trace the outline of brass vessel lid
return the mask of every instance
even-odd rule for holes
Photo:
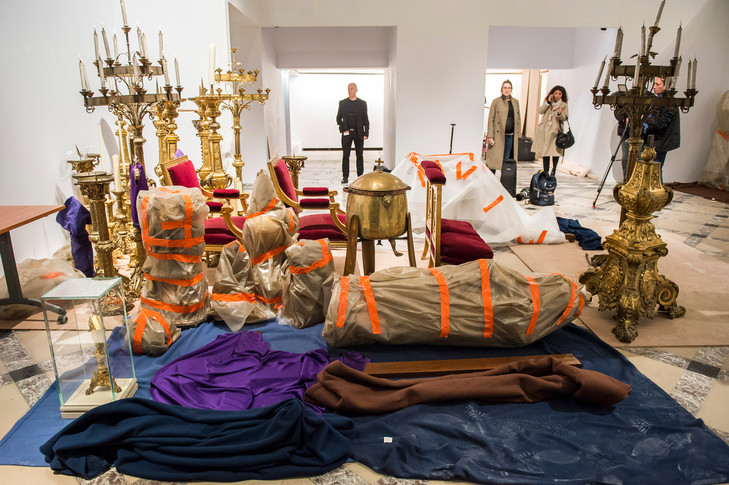
[[[365,174],[355,180],[347,187],[344,190],[350,193],[357,194],[368,194],[375,195],[380,192],[387,193],[399,193],[407,191],[411,188],[397,177],[389,173],[383,172],[381,169],[382,160],[379,159],[375,163],[379,164],[375,171]]]

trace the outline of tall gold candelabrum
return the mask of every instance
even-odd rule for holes
[[[685,308],[677,304],[679,286],[658,272],[658,260],[668,253],[667,246],[656,233],[651,214],[669,204],[673,196],[672,189],[662,186],[660,163],[654,161],[656,151],[649,145],[638,159],[638,155],[644,121],[655,111],[664,108],[686,113],[693,106],[696,93],[696,60],[689,63],[687,87],[682,98],[675,96],[681,61],[679,54],[681,26],[678,30],[674,55],[668,65],[653,65],[650,60],[656,55],[651,49],[653,37],[660,31],[658,24],[663,5],[654,25],[650,27],[647,42],[644,26],[641,33],[641,48],[634,65],[623,65],[620,56],[622,45],[622,29],[618,29],[614,54],[610,60],[602,87],[597,87],[605,65],[604,59],[592,90],[594,106],[598,109],[605,105],[622,110],[627,117],[631,129],[627,182],[617,184],[612,193],[622,208],[619,228],[605,239],[604,246],[608,252],[607,258],[593,258],[593,266],[578,278],[590,292],[599,296],[599,311],[616,309],[614,333],[621,342],[632,342],[638,335],[637,327],[641,315],[652,319],[659,304],[666,308],[669,319],[685,315]],[[660,97],[652,94],[649,89],[657,76],[666,79],[666,89]],[[611,79],[618,80],[618,91],[612,95],[609,85]],[[628,90],[626,82],[632,79],[632,85]]]
[[[242,159],[240,135],[242,130],[241,115],[244,109],[251,109],[250,104],[255,101],[262,105],[267,101],[271,89],[258,89],[256,93],[245,93],[245,84],[251,85],[256,84],[259,71],[255,70],[246,72],[235,59],[236,48],[231,48],[231,57],[230,70],[223,74],[222,69],[216,69],[215,80],[225,86],[224,91],[230,92],[231,96],[222,103],[223,109],[228,109],[233,116],[234,146],[234,160],[232,164],[236,171],[236,178],[242,181],[242,168],[245,164]]]
[[[161,163],[165,160],[169,160],[175,157],[179,140],[179,136],[176,133],[177,128],[176,119],[179,115],[178,110],[182,101],[178,100],[159,102],[154,107],[153,117],[154,119],[153,124],[157,130],[156,134],[158,138],[159,158],[159,163],[155,168],[155,172],[161,181],[163,175]]]
[[[194,125],[198,132],[201,144],[202,160],[202,166],[197,172],[202,186],[212,190],[225,188],[230,184],[231,178],[223,168],[220,144],[222,136],[217,132],[221,125],[216,120],[221,114],[220,106],[224,99],[220,89],[215,93],[201,86],[199,96],[189,99],[196,104],[199,120],[195,120]]]

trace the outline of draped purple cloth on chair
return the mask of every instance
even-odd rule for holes
[[[133,227],[140,228],[138,217],[136,200],[140,191],[148,190],[148,185],[144,167],[140,163],[130,164],[130,195],[132,219]],[[139,175],[138,180],[135,176],[135,169],[138,170]]]
[[[71,246],[72,255],[75,266],[79,271],[83,272],[86,277],[93,277],[95,274],[93,260],[93,251],[86,225],[91,224],[91,219],[90,212],[75,197],[71,196],[65,202],[65,209],[61,210],[57,215],[56,220],[62,227],[70,232]]]
[[[155,401],[202,409],[227,410],[232,411],[256,408],[275,404],[290,398],[303,399],[304,391],[317,381],[317,374],[329,364],[330,360],[325,349],[320,348],[301,354],[270,350],[269,345],[258,333],[245,331],[233,334],[220,336],[213,342],[179,358],[162,367],[154,376],[150,385],[150,393]],[[337,358],[347,365],[361,371],[369,360],[358,354],[345,352]],[[317,413],[323,412],[324,408],[307,403]]]

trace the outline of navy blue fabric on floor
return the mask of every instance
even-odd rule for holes
[[[583,250],[602,250],[603,248],[599,234],[593,230],[582,226],[581,225],[578,220],[557,217],[557,222],[561,232],[574,234],[578,243]]]
[[[288,399],[276,405],[242,411],[224,411],[193,409],[136,398],[129,398],[95,408],[74,421],[40,448],[51,467],[56,472],[90,479],[104,472],[113,465],[119,472],[147,479],[165,481],[237,481],[253,479],[263,480],[320,475],[340,466],[349,458],[351,445],[348,435],[352,430],[352,422],[346,418],[330,414],[323,417],[315,413],[300,400]]]
[[[618,352],[589,333],[573,325],[568,325],[534,344],[518,349],[452,348],[429,346],[377,346],[355,349],[375,361],[386,361],[573,353],[589,369],[605,373],[630,385],[633,392],[613,408],[596,409],[564,397],[533,404],[480,404],[472,402],[416,406],[383,416],[350,417],[355,424],[352,457],[381,473],[405,478],[456,479],[487,483],[633,483],[662,485],[688,483],[704,484],[729,482],[729,446],[643,375]],[[52,387],[0,443],[0,464],[46,465],[38,447],[69,422],[59,418],[57,395]],[[227,329],[223,326],[206,324],[194,329],[187,329],[166,354],[159,357],[134,357],[140,386],[137,397],[149,397],[149,381],[156,370],[169,361],[210,342]],[[300,330],[269,323],[246,326],[246,330],[260,331],[272,349],[303,352],[326,345],[321,336],[322,324]],[[327,349],[334,355],[338,349]]]

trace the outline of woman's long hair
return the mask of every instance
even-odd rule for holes
[[[567,93],[564,87],[560,85],[556,85],[550,90],[548,94],[545,98],[545,101],[548,100],[549,96],[553,94],[554,92],[558,90],[562,92],[562,101],[566,103],[568,99]]]

